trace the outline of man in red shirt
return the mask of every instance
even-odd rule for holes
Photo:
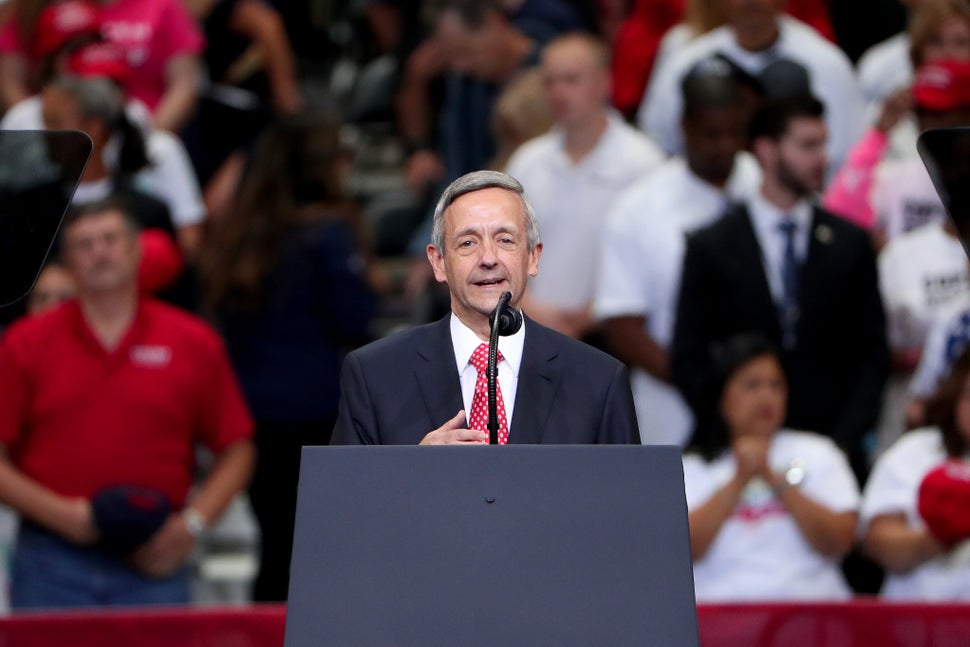
[[[0,344],[0,445],[0,499],[18,512],[23,520],[13,556],[11,597],[14,608],[189,602],[187,559],[200,532],[219,515],[248,481],[254,458],[251,442],[252,422],[217,334],[195,317],[139,294],[137,283],[139,248],[136,227],[120,205],[106,201],[70,214],[62,229],[62,257],[77,286],[77,300],[11,326]],[[104,492],[131,492],[137,487],[167,502],[173,512],[159,518],[160,527],[131,551],[106,550],[107,526],[101,505]],[[189,501],[197,441],[215,453],[215,466]],[[109,509],[113,517],[137,516],[146,500],[123,496],[123,506]]]

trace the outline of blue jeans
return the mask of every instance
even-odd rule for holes
[[[151,578],[142,575],[129,566],[125,557],[108,553],[97,548],[77,546],[29,522],[22,521],[14,548],[11,569],[11,606],[15,609],[46,608],[95,607],[123,605],[187,604],[191,598],[188,567],[184,566],[171,576],[164,578]]]

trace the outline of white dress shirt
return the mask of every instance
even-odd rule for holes
[[[477,369],[470,363],[471,357],[480,344],[485,343],[452,312],[450,323],[450,329],[457,370],[461,384],[462,398],[467,420],[470,415],[478,373]],[[523,354],[526,324],[524,320],[522,326],[515,334],[508,336],[500,336],[498,346],[503,358],[498,364],[498,382],[505,408],[510,438],[513,431],[511,426],[520,368]]]
[[[749,199],[748,208],[757,240],[762,253],[762,258],[773,298],[776,303],[781,303],[784,297],[783,266],[786,243],[786,236],[778,226],[783,222],[791,219],[796,223],[795,244],[795,253],[799,264],[803,264],[807,257],[812,216],[812,206],[807,200],[800,201],[792,209],[782,210],[769,202],[757,191]]]

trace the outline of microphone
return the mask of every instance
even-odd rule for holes
[[[522,316],[519,310],[515,308],[509,308],[507,304],[511,297],[511,293],[507,291],[502,294],[496,307],[491,313],[489,317],[490,329],[498,328],[498,334],[501,336],[509,336],[515,334],[521,327],[523,321]]]
[[[498,373],[497,358],[498,337],[512,335],[520,329],[523,320],[521,314],[517,309],[507,307],[512,295],[508,290],[501,295],[495,308],[491,313],[489,318],[490,328],[490,336],[488,358],[486,373],[487,381],[488,420],[487,427],[489,434],[489,444],[498,444],[498,432],[499,426],[497,410],[497,377]]]

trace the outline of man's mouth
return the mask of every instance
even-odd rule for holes
[[[484,279],[479,281],[475,281],[473,284],[477,286],[484,287],[488,287],[498,285],[504,282],[506,279],[498,278],[492,278],[488,279]]]

